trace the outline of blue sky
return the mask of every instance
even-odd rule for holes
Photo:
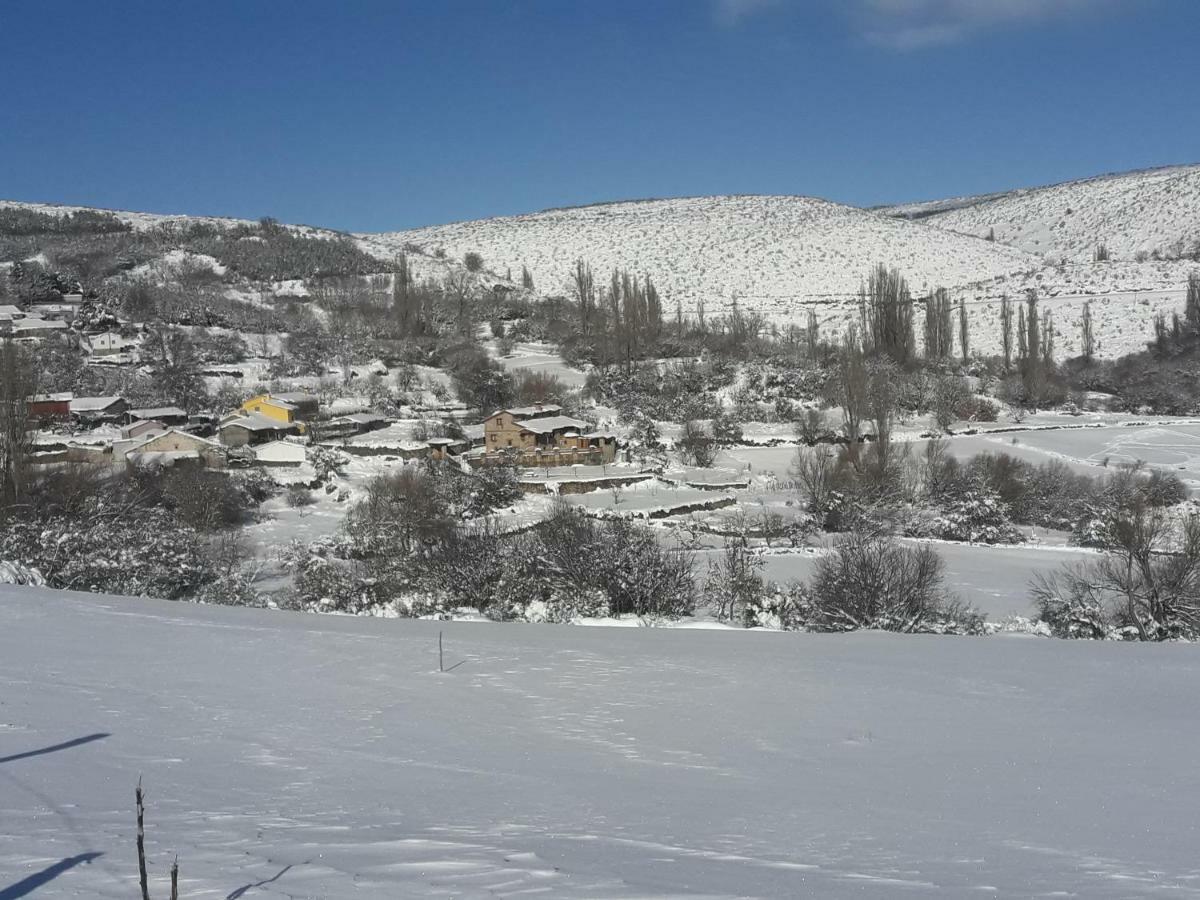
[[[277,218],[352,230],[385,230],[612,199],[728,193],[809,194],[860,205],[987,191],[1161,164],[1199,161],[1200,3],[1186,0],[610,0],[367,2],[124,0],[114,3],[7,0],[0,9],[0,78],[7,100],[0,136],[0,197],[153,211]]]

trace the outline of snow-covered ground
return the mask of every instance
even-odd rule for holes
[[[1200,720],[1190,714],[1200,682],[1200,658],[1191,646],[1070,642],[1024,637],[964,638],[478,624],[324,617],[61,593],[35,588],[0,588],[0,797],[0,897],[127,898],[137,893],[132,790],[141,776],[148,794],[147,845],[154,896],[164,896],[167,868],[178,853],[185,898],[514,897],[739,897],[1200,896],[1194,755]],[[445,634],[447,673],[438,674],[437,633]]]

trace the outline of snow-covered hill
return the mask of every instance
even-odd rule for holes
[[[985,237],[994,232],[996,241],[1057,261],[1064,258],[1076,262],[1091,260],[1099,244],[1106,246],[1113,259],[1132,260],[1140,253],[1176,256],[1200,242],[1200,165],[1169,167],[1102,176],[1048,186],[1016,190],[1003,194],[932,201],[881,208],[878,212],[899,217],[918,218],[921,222],[966,235]]]
[[[1190,714],[1200,677],[1200,659],[1190,645],[1071,642],[1022,637],[971,638],[449,623],[316,616],[0,587],[0,896],[124,900],[137,894],[132,794],[140,775],[148,792],[146,829],[152,896],[164,898],[167,869],[178,853],[184,898],[585,897],[589,898],[852,897],[1200,896],[1194,829],[1200,719]],[[438,633],[444,631],[447,673],[438,673]]]
[[[181,214],[161,214],[68,205],[0,200],[0,208],[18,208],[55,216],[84,211],[107,212],[136,231],[148,231],[162,226],[206,224],[226,228],[256,225],[256,220],[227,217],[200,216]],[[392,260],[399,249],[407,249],[410,269],[414,278],[418,280],[431,279],[439,281],[462,272],[464,268],[461,256],[444,258],[423,254],[419,248],[394,248],[390,242],[377,242],[367,238],[355,238],[362,250],[383,262]],[[345,233],[317,226],[279,223],[284,227],[304,237],[331,240],[347,237]],[[503,275],[488,271],[478,276],[478,282],[488,289],[498,283],[507,283]],[[304,293],[304,288],[299,279],[280,284],[280,289],[289,293]],[[178,262],[179,258],[168,252],[154,264],[161,268]]]
[[[1016,249],[813,198],[782,196],[725,196],[612,203],[445,225],[381,235],[359,235],[373,247],[397,250],[408,244],[458,257],[469,251],[480,252],[494,270],[530,268],[538,290],[566,292],[575,260],[586,259],[602,281],[614,266],[652,275],[670,306],[678,301],[689,315],[701,300],[710,313],[724,308],[736,297],[745,306],[779,317],[794,317],[806,304],[853,295],[871,266],[881,261],[901,268],[916,292],[936,286],[953,286],[1037,268],[1039,259]]]

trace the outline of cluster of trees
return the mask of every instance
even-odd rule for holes
[[[348,513],[341,542],[325,557],[304,553],[296,560],[297,580],[292,604],[301,608],[359,612],[388,605],[419,616],[467,607],[500,619],[532,617],[550,621],[567,621],[581,615],[679,616],[691,612],[696,602],[690,556],[663,546],[652,531],[625,520],[593,521],[571,506],[560,503],[549,518],[530,531],[507,534],[488,514],[515,501],[520,494],[511,468],[486,466],[469,474],[444,469],[436,471],[413,465],[372,481],[363,500]]]
[[[762,579],[762,557],[753,554],[742,539],[728,542],[722,555],[710,567],[705,593],[720,619],[740,622],[746,626],[822,632],[839,632],[866,629],[911,633],[977,634],[983,630],[983,617],[954,598],[944,587],[944,561],[929,545],[906,546],[875,529],[863,528],[846,534],[829,554],[820,558],[811,581],[776,585]]]
[[[101,466],[77,465],[39,473],[28,472],[19,492],[0,505],[0,558],[18,561],[39,571],[51,587],[175,599],[192,599],[241,604],[262,603],[250,586],[238,529],[251,519],[257,506],[275,490],[270,480],[252,472],[235,474],[195,468],[122,472]]]

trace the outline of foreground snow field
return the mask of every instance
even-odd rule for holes
[[[140,774],[148,790],[148,850],[156,897],[178,852],[184,898],[487,896],[603,897],[1200,896],[1197,820],[1200,660],[1194,646],[1073,643],[1023,637],[959,638],[501,625],[321,617],[63,593],[36,588],[0,588],[0,896],[128,898],[136,893],[132,791]],[[445,631],[447,673],[438,673],[437,632]]]

